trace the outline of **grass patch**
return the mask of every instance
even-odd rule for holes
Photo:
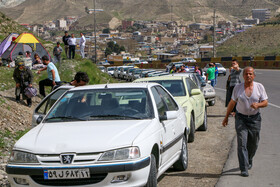
[[[15,132],[14,137],[15,140],[18,140],[30,130],[29,127],[28,129],[17,131]]]

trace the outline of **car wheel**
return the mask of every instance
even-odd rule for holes
[[[188,141],[189,143],[194,142],[195,134],[195,128],[193,115],[191,115],[190,128],[190,133],[188,137]]]
[[[215,100],[210,101],[208,102],[209,106],[214,106],[215,104]]]
[[[185,136],[183,136],[182,143],[182,147],[180,156],[179,160],[175,162],[173,166],[175,170],[182,171],[186,170],[188,166],[188,154],[187,141]]]
[[[156,160],[154,155],[152,153],[151,155],[150,166],[150,170],[147,185],[146,183],[145,187],[156,187],[157,185],[157,175]]]
[[[207,108],[205,107],[204,119],[203,124],[197,129],[201,131],[206,131],[208,127],[207,124]]]

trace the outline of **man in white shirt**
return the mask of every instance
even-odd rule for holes
[[[80,33],[81,37],[79,44],[80,48],[80,53],[82,58],[85,58],[85,56],[84,52],[86,40],[84,34],[82,33]]]
[[[261,117],[259,109],[268,106],[268,98],[264,86],[260,83],[254,82],[255,74],[255,70],[251,67],[246,67],[243,71],[243,77],[245,82],[239,84],[234,87],[231,99],[228,105],[227,112],[222,124],[225,127],[228,123],[228,117],[236,104],[235,126],[237,134],[238,149],[238,153],[239,167],[241,171],[241,176],[245,177],[249,177],[248,170],[252,168],[253,158],[256,152],[258,145],[261,126]]]
[[[76,38],[75,38],[73,33],[72,33],[70,38],[67,40],[69,45],[69,58],[72,59],[70,58],[74,59],[75,55],[76,42]]]

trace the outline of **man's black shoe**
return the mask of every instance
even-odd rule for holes
[[[250,170],[252,168],[252,164],[249,164],[248,169]]]
[[[241,171],[241,176],[244,177],[248,177],[249,175],[247,171]]]

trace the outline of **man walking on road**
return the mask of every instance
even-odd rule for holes
[[[79,44],[80,48],[80,53],[82,58],[85,58],[85,56],[84,52],[86,40],[84,34],[82,33],[80,33],[80,37],[81,36]]]
[[[261,126],[261,117],[259,109],[268,106],[268,98],[264,86],[260,83],[254,82],[255,74],[255,70],[251,67],[246,67],[243,71],[243,77],[245,82],[237,85],[235,87],[233,90],[232,96],[227,109],[226,115],[222,123],[223,126],[227,126],[228,122],[228,118],[236,103],[235,128],[237,133],[238,153],[239,167],[241,171],[241,176],[245,177],[249,177],[248,169],[252,169],[253,159],[256,152],[258,145]]]
[[[211,82],[211,86],[214,87],[215,85],[215,68],[213,63],[210,63],[209,66],[208,70],[207,68],[206,77],[206,81],[210,80]]]

